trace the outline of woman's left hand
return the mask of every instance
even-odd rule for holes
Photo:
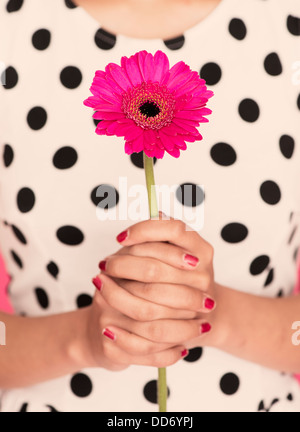
[[[131,226],[116,238],[123,246],[118,252],[105,258],[99,265],[109,284],[109,278],[118,283],[112,285],[113,289],[103,290],[102,294],[106,302],[116,309],[121,308],[122,296],[116,292],[116,286],[121,287],[136,297],[161,306],[164,314],[160,317],[148,315],[143,320],[143,311],[135,311],[139,320],[147,321],[166,318],[180,320],[189,319],[202,320],[203,333],[205,333],[205,344],[214,345],[213,340],[209,335],[214,333],[213,328],[217,294],[217,285],[214,280],[213,261],[213,247],[196,232],[190,229],[184,222],[167,217],[163,217],[161,213],[159,218],[140,222]],[[188,349],[203,344],[203,335],[188,341],[182,341]]]

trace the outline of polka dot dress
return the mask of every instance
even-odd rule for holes
[[[143,49],[153,53],[160,48],[168,55],[171,64],[183,60],[199,73],[216,94],[209,103],[213,113],[208,124],[200,125],[204,140],[190,145],[178,160],[168,155],[155,163],[156,184],[175,186],[172,214],[186,221],[189,214],[202,215],[193,224],[202,236],[215,247],[215,278],[220,284],[256,295],[273,297],[290,295],[295,284],[297,255],[300,242],[300,152],[299,148],[300,94],[300,6],[298,0],[224,0],[205,20],[173,39],[137,39],[109,33],[81,8],[66,0],[0,0],[1,79],[0,101],[0,244],[11,279],[9,293],[16,313],[28,316],[40,316],[73,310],[90,305],[94,291],[91,280],[98,272],[98,262],[119,248],[114,236],[141,218],[134,204],[143,197],[137,194],[136,185],[144,185],[142,154],[125,155],[122,138],[98,136],[94,133],[96,123],[82,102],[88,95],[94,71]],[[168,411],[300,411],[300,388],[293,376],[268,369],[212,348],[198,346],[191,350],[188,356],[168,369]],[[2,391],[1,410],[9,411],[157,411],[156,398],[157,372],[155,368],[133,366],[122,372],[111,372],[99,368],[80,370],[74,374],[29,387]],[[171,210],[162,202],[161,209],[167,213]]]

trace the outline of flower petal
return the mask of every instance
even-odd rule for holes
[[[126,71],[127,75],[131,82],[133,86],[137,86],[143,82],[143,78],[140,72],[139,66],[138,65],[136,61],[132,56],[129,58],[125,57],[122,57],[122,66]]]
[[[106,66],[106,70],[108,74],[110,74],[116,83],[125,91],[132,86],[131,83],[123,69],[118,65],[113,63],[111,63]]]
[[[125,143],[124,149],[126,154],[130,154],[129,155],[133,153],[131,142],[127,141]]]
[[[154,58],[154,68],[152,80],[155,82],[161,83],[163,79],[168,80],[169,76],[169,61],[167,55],[160,50],[159,50],[155,53]]]
[[[144,138],[143,134],[142,134],[138,136],[138,137],[131,141],[131,144],[133,152],[138,152],[143,151],[144,147]]]
[[[139,68],[140,73],[142,77],[142,80],[145,81],[144,69],[144,65],[146,54],[147,56],[147,52],[146,50],[142,50],[142,51],[137,52],[133,57],[135,60]]]
[[[196,132],[196,128],[187,123],[180,119],[174,118],[172,119],[173,123],[174,123],[185,131],[185,133],[187,132],[193,134],[197,133]]]
[[[175,144],[171,136],[166,134],[161,130],[160,129],[159,134],[160,138],[162,143],[163,144],[165,149],[168,151],[172,150],[174,148]]]
[[[92,117],[95,119],[100,120],[118,120],[124,117],[124,114],[119,112],[110,112],[100,111],[96,111],[93,115]]]
[[[149,82],[153,80],[154,63],[153,56],[151,53],[147,53],[146,57],[145,55],[144,66],[144,77],[146,82]]]

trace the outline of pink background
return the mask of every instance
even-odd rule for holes
[[[6,295],[6,289],[9,279],[5,271],[5,268],[4,263],[0,254],[0,310],[3,311],[8,312],[12,312],[12,309]]]

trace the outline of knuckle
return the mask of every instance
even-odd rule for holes
[[[131,255],[140,255],[140,245],[138,244],[133,244],[135,245],[128,246],[128,254]]]
[[[207,258],[209,262],[212,262],[214,257],[214,250],[213,246],[209,243],[207,243],[206,246],[206,252]]]
[[[170,352],[164,352],[163,354],[159,355],[159,354],[154,356],[153,363],[154,361],[154,366],[158,368],[167,367],[172,365],[178,361],[178,356],[172,351]]]
[[[153,321],[148,324],[147,334],[148,332],[148,338],[153,341],[157,342],[161,342],[164,341],[165,337],[165,335],[164,326],[160,325],[157,321]]]
[[[185,230],[186,225],[185,224],[184,222],[178,219],[172,221],[172,230],[173,234],[176,238],[180,237]]]
[[[211,278],[209,273],[207,272],[206,272],[201,275],[201,290],[202,290],[206,292],[209,290],[211,283]]]
[[[156,280],[157,276],[158,276],[159,268],[158,264],[154,261],[149,261],[149,262],[144,270],[144,277],[147,283],[148,282],[152,282],[150,281]]]

